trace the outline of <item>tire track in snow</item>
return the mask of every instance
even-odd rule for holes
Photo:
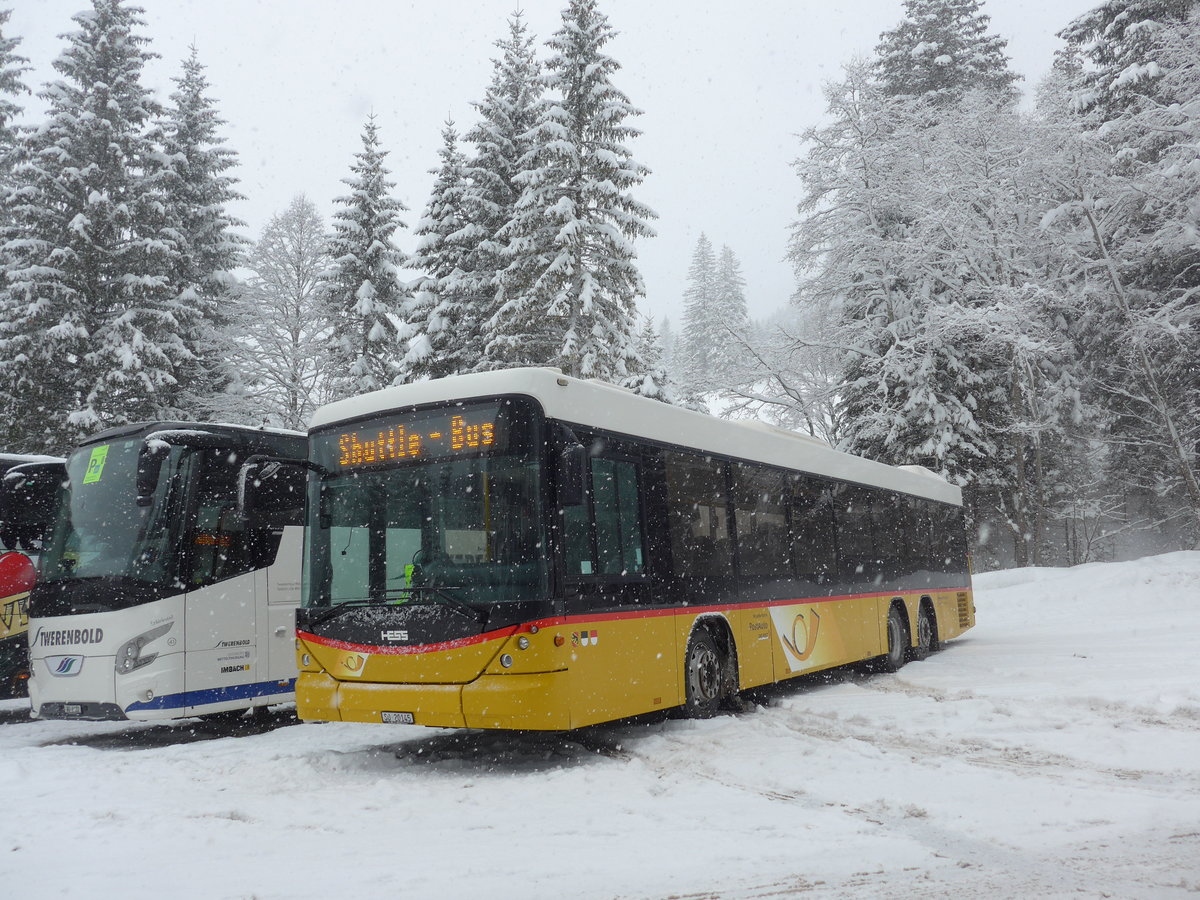
[[[1131,721],[1150,728],[1162,728],[1191,733],[1200,731],[1200,707],[1182,704],[1168,713],[1097,697],[1060,697],[1049,694],[1038,695],[1037,701],[1041,709],[1052,707],[1108,720],[1126,727]],[[1016,700],[1004,701],[964,688],[951,691],[917,685],[899,676],[854,679],[850,682],[863,689],[877,693],[896,694],[942,702],[974,700],[999,704]]]
[[[918,765],[940,768],[947,764],[963,764],[1006,772],[1024,777],[1030,775],[1039,776],[1058,782],[1070,781],[1110,789],[1120,789],[1160,796],[1178,797],[1181,792],[1196,794],[1200,803],[1200,772],[1180,770],[1165,772],[1153,770],[1099,766],[1080,758],[1022,746],[998,743],[975,737],[964,737],[942,742],[931,733],[889,732],[867,726],[859,727],[845,720],[813,716],[802,720],[794,716],[782,721],[782,727],[820,742],[848,744],[864,755],[871,755],[870,749],[902,753]]]
[[[1064,851],[1058,847],[1038,856],[1025,848],[1005,846],[966,834],[956,822],[944,826],[910,805],[900,809],[886,802],[862,805],[823,800],[802,790],[784,790],[747,783],[710,765],[692,763],[685,772],[661,760],[675,758],[675,754],[646,755],[621,751],[622,758],[635,759],[661,778],[700,778],[735,792],[763,797],[767,801],[798,805],[814,816],[837,812],[881,833],[909,840],[926,850],[929,857],[899,871],[859,872],[839,882],[796,874],[748,885],[724,887],[692,892],[641,895],[640,900],[756,900],[816,895],[825,898],[909,898],[913,897],[984,898],[1038,896],[1044,900],[1059,897],[1194,897],[1200,885],[1147,883],[1147,873],[1169,872],[1171,855],[1162,852],[1164,842],[1190,842],[1200,845],[1200,834],[1180,834],[1142,840],[1141,848],[1123,844],[1121,864],[1132,876],[1115,876],[1111,851],[1102,840],[1096,847],[1086,840]],[[694,742],[673,734],[667,743],[694,750]]]

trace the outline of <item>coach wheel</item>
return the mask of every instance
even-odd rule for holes
[[[687,716],[694,718],[708,718],[716,713],[725,693],[726,682],[725,663],[715,642],[707,630],[698,627],[693,633],[688,645],[686,656],[686,696],[685,711]]]
[[[910,655],[913,660],[923,660],[938,649],[935,615],[927,604],[921,604],[917,627],[917,645],[911,649]]]
[[[903,666],[906,660],[908,647],[908,629],[903,616],[898,606],[892,605],[889,610],[887,622],[887,653],[882,657],[880,668],[886,672],[896,672]]]

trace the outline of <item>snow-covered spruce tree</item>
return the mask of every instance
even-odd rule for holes
[[[1020,77],[1008,69],[1007,40],[988,34],[989,17],[982,13],[980,0],[905,0],[906,18],[894,28],[883,33],[876,49],[876,72],[886,94],[922,97],[937,105],[955,102],[971,90],[984,90],[1010,100],[1017,97],[1015,83]]]
[[[805,300],[824,305],[841,325],[837,339],[845,354],[838,395],[843,448],[893,463],[922,463],[965,486],[969,503],[979,518],[997,520],[1012,537],[1015,559],[1030,562],[1040,551],[1049,457],[1060,424],[1075,415],[1071,408],[1078,389],[1060,322],[1069,312],[1060,295],[1033,286],[1053,283],[1060,275],[1038,228],[1046,192],[1036,165],[1030,165],[1024,121],[1011,106],[979,93],[932,113],[931,99],[884,95],[863,66],[849,67],[847,81],[830,89],[832,124],[812,133],[809,153],[797,164],[806,192],[791,246]]]
[[[336,399],[377,390],[403,378],[402,363],[404,357],[403,320],[408,291],[397,275],[406,260],[393,241],[396,230],[404,226],[399,214],[408,208],[389,193],[394,186],[384,162],[387,152],[379,147],[378,129],[373,116],[369,118],[362,135],[363,147],[352,166],[352,177],[343,180],[352,192],[336,201],[341,208],[334,216],[333,233],[328,246],[331,265],[321,289],[323,313],[331,328],[329,347],[332,376],[329,393]]]
[[[1083,313],[1079,342],[1089,362],[1095,401],[1105,409],[1110,478],[1126,486],[1146,508],[1174,525],[1174,540],[1191,547],[1200,540],[1200,466],[1195,449],[1200,440],[1200,335],[1195,327],[1200,301],[1200,250],[1195,239],[1195,213],[1200,197],[1200,8],[1180,20],[1143,20],[1135,30],[1133,13],[1145,13],[1145,4],[1113,4],[1128,13],[1084,49],[1099,64],[1120,59],[1112,80],[1091,84],[1090,121],[1064,146],[1059,173],[1061,206],[1049,220],[1048,232],[1063,241],[1063,252],[1076,261]],[[1128,47],[1102,47],[1110,34],[1131,39]]]
[[[740,264],[730,247],[723,247],[718,261],[708,237],[702,233],[698,239],[688,272],[682,340],[686,390],[693,399],[707,393],[718,393],[729,387],[743,363],[743,345],[749,323]]]
[[[659,335],[651,318],[646,316],[637,336],[637,367],[623,385],[643,396],[670,404],[677,404],[676,392],[670,376],[663,362],[663,350]]]
[[[839,394],[842,448],[893,463],[922,463],[960,483],[969,482],[976,462],[988,459],[995,449],[975,419],[982,377],[943,340],[928,341],[924,336],[931,312],[927,293],[936,276],[909,282],[933,248],[922,247],[912,233],[921,213],[915,194],[920,176],[919,154],[912,153],[927,120],[925,101],[887,96],[873,76],[869,63],[847,65],[844,81],[825,86],[831,122],[804,134],[810,149],[795,165],[805,188],[798,221],[791,238],[789,255],[797,268],[801,301],[827,308],[827,319],[841,325],[833,341],[841,347],[843,358]]]
[[[715,369],[720,375],[723,387],[740,374],[745,365],[743,346],[750,336],[751,325],[745,295],[745,282],[740,263],[730,246],[723,245],[717,262],[715,303],[720,327],[716,335]]]
[[[328,399],[324,386],[330,377],[329,328],[323,319],[317,292],[329,263],[325,230],[317,207],[303,195],[296,197],[284,211],[272,217],[247,255],[246,265],[250,273],[245,284],[231,291],[233,303],[228,326],[232,348],[230,369],[239,376],[218,399],[216,413],[225,418],[249,423],[303,429],[315,408]]]
[[[1197,0],[1107,0],[1077,18],[1059,33],[1068,45],[1085,54],[1092,66],[1082,72],[1082,89],[1076,98],[1078,106],[1097,109],[1102,119],[1114,118],[1139,103],[1139,98],[1161,96],[1161,67],[1157,57],[1162,47],[1160,36],[1162,29],[1185,22],[1198,4]],[[1146,135],[1151,138],[1163,135]]]
[[[184,388],[178,404],[186,415],[202,418],[210,411],[209,399],[219,395],[235,377],[226,366],[228,355],[220,340],[228,325],[224,310],[235,282],[232,272],[239,264],[247,241],[233,230],[245,224],[229,214],[228,205],[241,198],[230,170],[238,163],[236,153],[224,146],[217,131],[223,123],[208,92],[208,83],[194,46],[184,61],[165,119],[164,151],[171,163],[167,173],[167,218],[172,224],[179,253],[174,282],[179,301],[197,313],[184,340],[194,355],[177,374]]]
[[[510,261],[505,253],[508,240],[500,234],[514,217],[521,186],[516,180],[533,147],[531,131],[537,122],[543,88],[532,36],[518,11],[508,20],[509,35],[496,43],[501,55],[493,60],[493,74],[483,100],[473,104],[480,118],[463,139],[475,148],[464,167],[465,194],[462,205],[463,227],[458,236],[463,255],[456,289],[467,319],[478,324],[463,352],[463,371],[481,371],[497,365],[486,357],[486,346],[491,336],[487,327],[499,306],[500,274]]]
[[[573,0],[562,13],[563,27],[547,42],[552,54],[545,64],[544,86],[555,95],[542,103],[540,120],[530,134],[534,146],[517,180],[523,189],[513,219],[503,230],[510,262],[501,277],[502,305],[493,318],[494,334],[487,353],[496,365],[532,364],[558,366],[571,375],[622,383],[629,379],[640,382],[634,322],[636,297],[645,293],[632,240],[654,234],[645,221],[656,214],[630,195],[649,171],[634,160],[624,143],[640,133],[625,120],[640,113],[610,81],[620,65],[601,51],[615,33],[594,0]]]
[[[18,137],[18,130],[15,121],[24,109],[18,101],[21,95],[29,93],[29,88],[24,84],[23,73],[30,71],[29,60],[15,52],[22,39],[6,35],[11,10],[0,10],[0,191],[5,191],[11,186],[11,172],[14,161],[13,156]]]
[[[45,124],[20,142],[4,248],[7,294],[0,326],[0,376],[8,406],[0,416],[5,446],[61,450],[101,426],[174,414],[179,393],[178,371],[191,357],[185,338],[197,314],[180,300],[173,281],[179,266],[177,245],[165,212],[165,165],[152,124],[161,111],[140,81],[142,66],[155,55],[144,49],[148,39],[138,34],[141,10],[116,0],[94,0],[93,8],[74,17],[79,29],[68,36],[68,46],[53,65],[63,77],[41,91],[49,107]]]
[[[702,232],[697,240],[687,275],[687,285],[684,291],[684,313],[682,331],[680,338],[680,357],[677,364],[682,373],[682,381],[687,395],[694,397],[713,391],[718,385],[713,357],[723,332],[717,311],[717,277],[716,260],[711,242]]]
[[[672,380],[678,383],[680,378],[676,362],[678,351],[678,339],[669,317],[664,316],[658,328],[659,339],[662,350],[661,361]]]
[[[425,273],[414,286],[414,297],[407,317],[411,335],[404,364],[406,380],[436,378],[473,371],[483,355],[482,324],[477,318],[481,305],[473,301],[466,278],[466,270],[473,247],[478,244],[478,232],[466,219],[468,185],[464,171],[466,162],[458,146],[458,137],[452,122],[447,122],[442,134],[443,145],[439,153],[440,166],[432,171],[437,176],[423,216],[413,231],[420,241],[407,266]]]

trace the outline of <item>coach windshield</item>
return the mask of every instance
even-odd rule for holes
[[[313,459],[328,473],[316,484],[309,505],[306,607],[346,604],[446,603],[471,606],[541,599],[546,595],[547,571],[541,485],[541,417],[529,401],[506,399],[393,413],[312,436]]]
[[[39,595],[43,602],[53,597],[69,597],[72,607],[80,603],[75,586],[87,586],[88,606],[115,608],[149,600],[180,589],[176,576],[175,549],[180,539],[183,517],[171,511],[182,499],[171,495],[187,451],[180,447],[167,448],[154,492],[139,503],[137,486],[139,455],[144,449],[143,435],[104,443],[87,445],[74,452],[67,462],[68,490],[64,492],[55,527],[42,560]]]

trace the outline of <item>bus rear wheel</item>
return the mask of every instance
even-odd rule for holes
[[[898,606],[892,605],[889,610],[887,622],[887,652],[880,660],[880,669],[885,672],[896,672],[903,666],[907,658],[909,641],[907,624]]]
[[[711,634],[705,628],[697,628],[689,641],[685,659],[686,685],[685,715],[691,718],[710,718],[716,713],[727,692],[726,662]]]
[[[923,660],[938,649],[936,622],[932,609],[927,604],[921,604],[917,627],[917,643],[911,650],[910,655],[913,660]]]

